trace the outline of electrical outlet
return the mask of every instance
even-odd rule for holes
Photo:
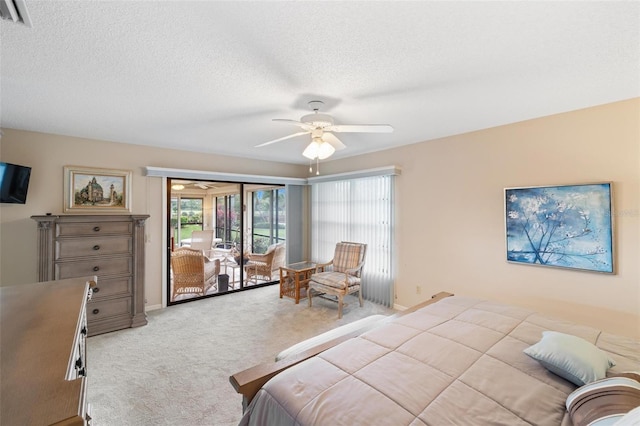
[[[416,294],[421,294],[421,286],[416,286]]]

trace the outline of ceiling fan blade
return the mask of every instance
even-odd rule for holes
[[[295,137],[307,134],[311,133],[309,132],[311,131],[307,131],[303,132],[300,132],[276,139],[257,145],[255,146],[257,147],[261,147],[269,145],[278,142]]]
[[[341,150],[345,148],[347,146],[334,135],[332,133],[324,132],[322,138],[323,140],[328,143],[332,146],[337,150]]]
[[[272,121],[284,122],[296,125],[300,127],[305,130],[309,130],[309,131],[313,129],[313,127],[306,123],[301,122],[301,121],[289,119],[272,119]]]
[[[374,133],[389,133],[393,132],[393,128],[391,125],[383,124],[363,124],[359,125],[334,125],[324,129],[328,131],[339,132],[351,132]]]

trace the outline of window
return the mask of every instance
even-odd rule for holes
[[[227,244],[232,246],[241,242],[241,208],[240,193],[216,197],[215,201],[216,207],[216,218],[215,225],[216,235],[220,238]]]
[[[384,175],[344,180],[313,183],[312,188],[312,258],[319,262],[326,262],[333,257],[336,243],[340,241],[362,242],[367,244],[367,251],[363,275],[363,298],[391,307],[393,296],[393,276],[392,272],[393,258],[392,244],[393,238],[393,186],[394,180],[392,175]]]
[[[191,233],[195,230],[203,230],[203,198],[179,197],[171,197],[171,225],[173,232],[174,244],[180,246],[182,241],[188,241],[191,237]]]
[[[286,240],[286,193],[284,187],[279,189],[259,190],[253,192],[252,199],[253,210],[251,244],[255,253],[265,253],[269,245],[284,241]]]

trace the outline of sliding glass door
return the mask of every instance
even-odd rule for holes
[[[203,230],[203,198],[199,197],[187,196],[183,197],[178,194],[171,196],[171,216],[170,218],[172,242],[173,247],[185,244],[189,244],[193,230]]]
[[[241,244],[242,238],[241,220],[242,216],[241,200],[240,193],[236,193],[217,196],[215,198],[216,213],[215,220],[215,225],[216,235],[223,240],[224,243],[228,248],[237,247]]]
[[[258,252],[262,252],[266,251],[269,245],[281,242],[286,240],[286,194],[284,188],[276,188],[274,189],[261,189],[252,192],[252,204],[253,206],[251,242],[253,248]]]
[[[176,179],[168,179],[169,204],[167,208],[170,241],[168,241],[168,305],[273,283],[279,281],[279,267],[284,265],[287,229],[286,204],[286,187],[279,185],[260,185],[256,184]],[[257,255],[264,255],[259,266],[250,260]],[[183,263],[192,262],[192,266],[185,269]],[[277,247],[280,256],[274,256]],[[199,259],[187,258],[186,254]]]

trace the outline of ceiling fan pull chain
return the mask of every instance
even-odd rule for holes
[[[316,175],[319,175],[319,157],[316,157],[316,163],[317,161],[316,168]]]
[[[309,159],[309,173],[312,173],[312,161],[313,160]]]

